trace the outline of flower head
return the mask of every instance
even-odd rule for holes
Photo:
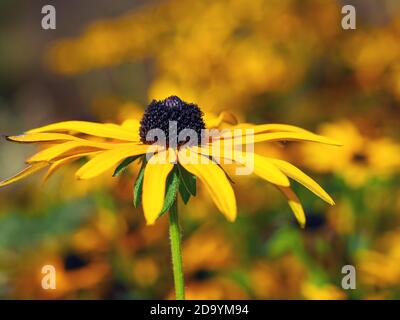
[[[179,193],[186,204],[196,193],[197,180],[201,181],[218,209],[231,221],[235,220],[237,213],[236,200],[230,179],[223,168],[225,163],[233,164],[239,167],[250,167],[248,173],[252,173],[273,184],[287,197],[289,204],[301,226],[305,226],[305,215],[299,200],[290,187],[289,178],[296,180],[328,203],[334,204],[333,200],[318,184],[299,169],[285,161],[260,155],[253,147],[253,143],[281,141],[307,141],[335,145],[340,145],[332,140],[291,125],[273,124],[254,125],[247,123],[237,124],[236,118],[230,113],[224,111],[216,118],[203,121],[203,113],[197,105],[185,102],[176,96],[172,96],[160,101],[153,100],[146,109],[141,121],[130,119],[119,125],[108,123],[104,124],[81,121],[69,121],[52,124],[28,131],[21,135],[6,137],[11,141],[23,143],[37,143],[44,147],[27,160],[28,167],[13,177],[0,182],[0,187],[8,185],[42,169],[47,168],[46,179],[61,167],[77,159],[88,157],[89,159],[76,173],[77,179],[91,179],[110,169],[115,168],[114,176],[118,174],[128,165],[136,160],[142,161],[142,165],[134,187],[135,205],[142,201],[145,217],[148,224],[152,224],[165,212],[169,209]],[[226,126],[222,132],[215,129]],[[206,129],[214,129],[212,135]]]
[[[147,144],[151,144],[155,141],[148,141],[147,136],[150,130],[160,129],[165,133],[167,143],[171,134],[177,136],[185,129],[190,129],[196,132],[199,143],[201,140],[202,132],[205,128],[205,124],[203,118],[203,114],[197,105],[190,103],[186,103],[176,96],[171,96],[161,101],[154,100],[148,105],[140,122],[140,134],[141,142]],[[169,130],[169,126],[170,122],[176,122],[177,124],[175,130]]]
[[[351,122],[346,120],[342,120],[334,123],[326,123],[321,126],[321,134],[328,135],[337,139],[346,139],[346,145],[335,152],[330,148],[323,146],[318,147],[311,145],[304,145],[301,149],[304,161],[309,167],[321,172],[332,172],[342,177],[347,184],[352,187],[359,187],[372,178],[384,179],[398,171],[400,167],[400,161],[398,155],[400,151],[400,146],[390,138],[371,138],[365,133],[361,133],[357,127]],[[334,156],[335,161],[331,161]]]

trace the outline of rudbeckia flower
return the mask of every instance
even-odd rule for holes
[[[373,178],[383,180],[394,175],[400,168],[400,161],[398,155],[400,151],[400,147],[393,139],[386,137],[372,138],[367,136],[366,132],[361,132],[354,123],[347,120],[343,120],[332,123],[325,123],[321,125],[320,132],[324,135],[328,135],[333,138],[348,141],[344,147],[336,151],[326,146],[302,145],[300,150],[303,154],[302,159],[307,166],[319,172],[326,173],[334,173],[342,177],[349,186],[356,188],[366,184],[368,180]],[[335,161],[331,160],[335,156]]]
[[[236,200],[230,179],[224,170],[222,164],[216,162],[212,152],[223,147],[220,158],[231,161],[234,165],[241,166],[245,164],[241,159],[246,159],[251,156],[254,174],[273,184],[283,192],[301,227],[305,225],[305,215],[299,200],[290,187],[290,179],[296,180],[329,204],[333,205],[334,201],[318,184],[299,169],[285,161],[260,155],[255,151],[238,151],[235,146],[245,144],[251,128],[252,143],[282,141],[307,141],[333,145],[340,145],[330,139],[291,125],[275,124],[252,125],[247,123],[237,124],[236,118],[230,113],[224,112],[215,118],[207,119],[197,105],[185,102],[176,96],[172,96],[160,101],[153,100],[146,109],[141,120],[131,119],[127,120],[120,125],[107,123],[105,124],[81,121],[69,121],[52,124],[30,130],[21,135],[7,136],[7,140],[22,143],[36,143],[42,146],[41,150],[27,160],[28,167],[9,179],[0,182],[0,188],[13,183],[39,170],[46,169],[45,180],[62,166],[81,158],[90,158],[76,173],[77,179],[90,179],[96,177],[110,169],[115,168],[115,175],[119,174],[126,166],[136,160],[142,161],[142,166],[135,183],[134,192],[136,206],[141,200],[146,221],[151,226],[159,216],[170,209],[179,192],[186,204],[190,197],[196,195],[196,179],[200,180],[217,207],[229,221],[234,221],[237,215]],[[197,136],[196,143],[185,141],[174,144],[168,143],[160,144],[158,139],[150,134],[152,130],[160,130],[165,133],[166,142],[174,134],[179,135],[187,129],[192,130]],[[224,124],[230,126],[214,137],[204,137],[203,130],[217,128]],[[228,141],[232,147],[232,152],[225,152]],[[170,121],[176,122],[176,127],[171,132]]]

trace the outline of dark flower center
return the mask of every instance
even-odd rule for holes
[[[146,144],[151,144],[157,141],[161,143],[160,138],[157,133],[160,129],[164,134],[166,139],[165,143],[169,145],[170,139],[177,139],[177,145],[181,145],[185,143],[191,144],[201,144],[202,130],[205,129],[205,124],[203,118],[203,113],[197,105],[192,103],[186,103],[176,96],[172,96],[160,101],[154,100],[148,105],[140,122],[141,125],[139,134],[142,142]],[[192,136],[194,135],[198,139],[193,139],[186,136],[187,131],[192,132]],[[183,129],[192,129],[181,133],[183,137],[182,139],[179,135]],[[154,135],[158,136],[155,139]]]
[[[360,164],[366,164],[368,162],[368,158],[366,154],[362,152],[357,152],[359,153],[355,153],[352,158],[353,161]]]

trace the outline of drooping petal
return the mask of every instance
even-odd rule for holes
[[[288,200],[288,203],[301,227],[304,228],[306,221],[306,217],[302,206],[296,194],[288,187],[278,187]]]
[[[293,165],[287,162],[282,160],[269,158],[269,160],[273,163],[285,174],[291,178],[295,180],[304,186],[329,204],[334,205],[334,201],[324,189],[315,181],[299,169]]]
[[[218,208],[226,217],[230,221],[235,221],[237,213],[236,200],[233,189],[223,170],[219,166],[202,155],[195,156],[192,154],[188,154],[181,150],[178,155],[180,164],[188,171],[200,179],[205,186],[212,199]]]
[[[62,156],[70,156],[77,153],[88,152],[99,150],[109,150],[117,148],[126,147],[132,146],[133,148],[139,144],[133,143],[117,143],[99,142],[82,139],[75,141],[70,141],[59,144],[54,145],[39,152],[27,160],[28,163],[44,161],[52,161]]]
[[[215,128],[219,127],[222,123],[227,123],[232,125],[236,125],[238,123],[237,119],[234,114],[224,111],[220,113],[218,117],[210,118],[205,115],[205,120],[206,128]]]
[[[47,171],[45,176],[43,180],[44,180],[45,183],[57,170],[66,165],[69,163],[73,162],[73,161],[86,156],[92,156],[99,153],[99,151],[95,151],[93,152],[89,152],[76,154],[68,157],[66,157],[52,163],[51,164]]]
[[[39,128],[33,129],[26,132],[27,133],[59,132],[74,132],[86,134],[94,136],[114,139],[128,141],[135,141],[135,137],[132,136],[132,132],[120,126],[113,124],[104,124],[91,122],[81,121],[64,121],[66,122],[61,122],[44,126]]]
[[[143,154],[145,154],[149,147],[150,146],[144,145],[131,145],[127,147],[127,146],[101,152],[90,160],[84,165],[76,172],[76,178],[84,180],[93,178],[101,174],[107,170],[115,166],[123,160],[128,157]]]
[[[255,174],[271,183],[281,186],[286,187],[290,185],[290,182],[286,175],[268,158],[254,153],[244,153],[240,151],[234,149],[226,150],[218,150],[216,155],[215,148],[194,147],[193,149],[200,153],[204,155],[216,157],[222,164],[223,160],[218,159],[227,159],[234,162],[247,167],[247,168],[252,169]]]
[[[142,199],[144,214],[147,224],[151,226],[155,222],[163,208],[166,186],[166,181],[169,174],[173,168],[176,160],[176,153],[171,149],[162,151],[154,155],[148,162],[145,168],[143,184]]]
[[[48,166],[48,163],[40,162],[41,163],[36,163],[31,165],[24,169],[20,172],[12,177],[11,177],[0,182],[0,187],[3,187],[13,183],[28,176],[45,167]]]
[[[251,154],[254,158],[254,173],[263,179],[267,180],[269,182],[279,186],[288,187],[290,184],[290,182],[286,175],[281,171],[266,157],[256,154]],[[249,155],[247,152],[246,156],[248,157]]]

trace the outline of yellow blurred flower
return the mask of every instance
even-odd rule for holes
[[[347,38],[343,50],[344,57],[349,65],[355,69],[355,75],[358,82],[361,86],[367,89],[375,88],[380,86],[385,85],[384,77],[386,72],[396,67],[400,56],[400,46],[398,40],[398,31],[395,23],[390,24],[371,30],[362,30],[353,34]]]
[[[353,233],[356,224],[354,211],[351,205],[348,201],[343,200],[334,207],[329,208],[327,215],[328,215],[328,222],[331,227],[340,235],[348,235]]]
[[[153,259],[149,257],[144,257],[146,258],[141,258],[135,259],[133,269],[133,277],[136,283],[143,287],[147,287],[152,285],[156,282],[158,278],[160,273],[160,269],[158,263]]]
[[[102,282],[106,278],[110,271],[109,265],[101,259],[95,258],[86,260],[80,257],[75,254],[71,254],[64,257],[47,252],[47,257],[44,261],[43,258],[34,260],[29,264],[27,269],[23,270],[15,280],[15,294],[18,299],[30,299],[34,298],[45,299],[55,299],[76,298],[76,293],[80,290],[92,290]],[[51,289],[47,290],[42,287],[42,282],[44,275],[41,268],[49,264],[55,268],[55,278],[56,289]]]
[[[81,228],[74,233],[71,238],[71,244],[77,252],[94,252],[98,251],[102,252],[107,251],[111,240],[115,238],[118,233],[122,230],[120,219],[112,212],[103,208],[102,207],[86,226]]]
[[[306,282],[302,287],[302,293],[305,299],[312,300],[341,300],[346,299],[346,295],[344,291],[333,285],[329,284],[317,285],[310,282]]]
[[[370,139],[363,135],[353,123],[344,120],[334,123],[328,123],[321,126],[320,133],[334,138],[342,142],[344,146],[334,152],[329,148],[324,147],[318,148],[310,144],[306,144],[301,147],[303,155],[303,162],[315,170],[324,173],[334,173],[344,178],[347,184],[351,186],[357,187],[365,183],[370,177],[385,178],[389,177],[399,170],[400,164],[400,160],[398,156],[400,152],[400,146],[388,138]]]
[[[259,260],[254,262],[249,271],[251,287],[254,292],[256,299],[298,299],[300,290],[307,273],[306,269],[299,259],[292,255],[285,255],[272,261],[266,260]]]
[[[185,272],[192,273],[201,270],[209,270],[226,269],[233,265],[237,257],[237,253],[235,253],[232,243],[222,232],[206,226],[196,231],[189,237],[186,240],[183,247],[183,255],[185,262]]]
[[[122,63],[150,59],[155,67],[155,77],[150,82],[149,96],[158,99],[174,94],[190,101],[196,101],[210,109],[219,111],[227,107],[233,108],[237,106],[245,108],[249,99],[267,91],[279,91],[298,84],[304,76],[308,67],[312,66],[322,50],[324,43],[340,32],[338,21],[340,12],[337,4],[320,0],[301,4],[303,10],[298,10],[298,1],[254,0],[188,1],[169,0],[145,5],[118,18],[99,20],[90,24],[78,37],[59,40],[48,51],[47,62],[53,70],[62,74],[71,75]],[[314,11],[318,11],[318,15],[309,15]],[[275,23],[278,16],[280,23]]]
[[[357,258],[357,269],[359,272],[360,279],[363,284],[374,286],[378,288],[392,287],[400,285],[400,230],[395,230],[387,233],[379,239],[374,249],[368,250],[364,250],[360,252]]]

